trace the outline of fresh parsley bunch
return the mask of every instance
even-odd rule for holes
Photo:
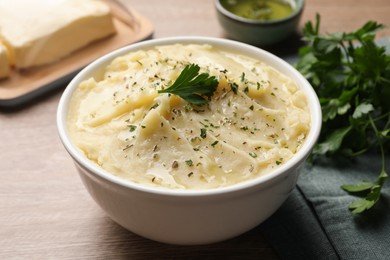
[[[373,149],[380,150],[382,164],[379,175],[375,181],[365,181],[352,185],[342,185],[341,188],[350,193],[357,194],[365,194],[363,198],[355,201],[348,206],[353,213],[361,213],[371,208],[380,199],[380,192],[388,176],[385,169],[385,154],[389,150],[390,128],[390,57],[386,52],[385,48],[377,45],[375,41],[375,33],[384,27],[383,25],[370,21],[356,31],[348,33],[335,33],[323,35],[319,34],[320,16],[317,15],[315,25],[310,22],[305,24],[303,32],[306,45],[300,49],[297,69],[309,80],[319,97],[323,114],[323,126],[319,141],[313,152],[313,156],[326,155],[345,155],[349,157],[355,157]]]

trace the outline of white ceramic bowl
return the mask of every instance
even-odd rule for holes
[[[200,37],[175,37],[170,38],[150,40],[134,44],[115,51],[93,62],[79,73],[69,84],[62,95],[57,112],[57,124],[60,138],[64,146],[74,161],[83,182],[89,193],[105,212],[116,222],[127,229],[141,236],[154,240],[166,243],[188,245],[212,243],[230,238],[243,233],[255,227],[274,213],[286,199],[296,184],[300,168],[311,151],[318,137],[321,126],[321,112],[318,98],[310,85],[300,73],[287,63],[275,56],[265,51],[249,45],[224,39]],[[262,60],[296,81],[300,87],[306,93],[311,113],[311,129],[303,146],[295,156],[279,168],[266,175],[250,181],[240,183],[230,187],[208,190],[166,190],[140,185],[115,177],[87,159],[73,144],[69,137],[66,124],[69,102],[74,91],[82,81],[88,78],[101,76],[104,67],[116,57],[132,51],[150,48],[157,45],[170,44],[175,43],[206,43],[222,49],[229,50]]]

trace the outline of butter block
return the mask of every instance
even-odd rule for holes
[[[113,24],[112,17],[109,6],[101,1],[95,0],[37,0],[33,1],[29,0],[0,0],[0,40],[8,49],[10,64],[16,68],[21,69],[51,63],[67,56],[73,52],[85,46],[94,41],[108,36],[116,32]]]
[[[0,79],[8,77],[10,73],[10,65],[8,59],[8,58],[5,47],[0,43]]]

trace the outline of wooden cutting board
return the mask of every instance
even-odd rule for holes
[[[11,76],[6,79],[0,80],[0,106],[17,106],[36,98],[56,88],[63,87],[84,67],[94,60],[116,49],[151,37],[153,33],[153,25],[149,20],[134,10],[126,10],[115,4],[111,6],[114,18],[114,22],[117,32],[116,34],[95,42],[75,52],[69,56],[55,63],[20,71],[12,71]]]

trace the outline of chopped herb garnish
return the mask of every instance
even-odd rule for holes
[[[257,154],[252,152],[250,152],[249,155],[253,158],[257,158]]]
[[[245,80],[245,74],[246,73],[242,72],[241,77],[241,82],[244,82]]]
[[[237,95],[238,89],[238,85],[234,82],[232,83],[228,83],[228,84],[235,95],[236,93]]]
[[[158,107],[159,105],[160,104],[156,103],[149,109],[154,109]]]
[[[129,125],[128,128],[129,126],[129,131],[132,132],[136,130],[137,126],[135,125]]]
[[[214,141],[211,145],[212,147],[216,146],[219,142],[220,141],[215,140],[217,141]]]
[[[218,85],[218,81],[215,77],[208,74],[204,73],[199,74],[200,67],[195,64],[190,64],[185,67],[179,76],[173,84],[169,87],[165,89],[157,91],[160,93],[168,93],[177,95],[184,99],[189,103],[200,106],[207,104],[209,100],[214,93]]]
[[[193,162],[190,158],[190,160],[187,160],[185,161],[187,165],[191,167],[192,165],[193,167]]]
[[[127,146],[121,150],[125,151],[130,148],[133,147],[133,144],[129,145],[125,145]]]
[[[201,137],[204,139],[205,137],[206,139],[207,133],[207,129],[205,128],[201,128],[200,131],[201,131],[200,136]]]

